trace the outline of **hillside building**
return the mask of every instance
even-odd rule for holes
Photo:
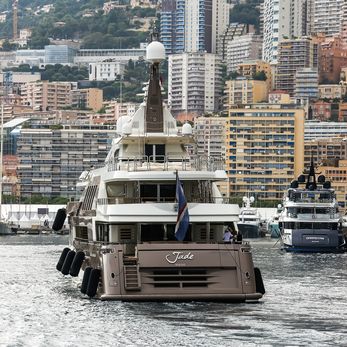
[[[221,83],[222,78],[222,69],[220,59],[216,54],[197,52],[195,53],[188,53],[169,55],[168,95],[168,103],[171,110],[174,114],[183,113],[193,113],[197,115],[201,115],[217,111],[219,106],[219,100],[221,96],[223,87]]]
[[[265,81],[254,80],[243,78],[236,78],[238,79],[226,81],[226,84],[224,92],[225,96],[226,96],[225,101],[227,108],[237,105],[251,104],[253,103],[266,102],[268,98],[268,89],[267,85]]]
[[[229,115],[226,126],[226,169],[229,175],[231,195],[241,197],[250,194],[258,200],[281,200],[285,191],[293,178],[302,172],[304,161],[303,147],[304,143],[304,121],[305,113],[303,109],[295,108],[287,108],[281,105],[258,104],[246,106],[248,108],[229,108]]]
[[[228,74],[233,71],[237,71],[238,65],[246,61],[251,60],[257,60],[261,58],[262,38],[258,35],[253,34],[255,33],[251,33],[241,36],[239,36],[228,42],[227,47],[227,51],[226,62]]]
[[[318,45],[309,38],[301,38],[303,39],[284,40],[279,44],[278,57],[278,61],[275,80],[276,89],[287,91],[292,96],[294,96],[296,72],[300,69],[307,68],[318,68]]]

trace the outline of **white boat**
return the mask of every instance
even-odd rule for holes
[[[280,215],[279,222],[283,247],[286,251],[303,252],[341,252],[345,250],[346,241],[342,229],[342,219],[336,199],[334,189],[331,188],[331,183],[325,180],[323,175],[318,176],[317,182],[313,162],[311,162],[311,166],[308,175],[301,174],[297,180],[293,181],[290,187],[284,197],[283,206],[283,210]]]
[[[195,160],[190,159],[185,146],[193,142],[192,127],[186,123],[179,133],[175,120],[162,102],[159,72],[159,64],[165,57],[164,46],[157,41],[152,41],[147,48],[147,58],[151,63],[150,80],[143,103],[132,118],[124,117],[117,122],[117,128],[121,136],[115,139],[104,166],[81,174],[79,187],[84,186],[84,191],[80,201],[68,205],[66,211],[60,209],[53,224],[53,230],[59,230],[67,213],[71,232],[72,247],[64,249],[56,267],[65,275],[80,276],[82,293],[105,300],[125,300],[130,301],[166,300],[251,301],[260,299],[265,292],[259,269],[254,268],[250,246],[246,243],[222,242],[225,226],[237,223],[239,211],[238,205],[227,204],[215,182],[228,179],[221,161],[200,157]]]
[[[243,238],[257,238],[261,236],[261,217],[259,212],[257,208],[250,207],[254,201],[254,197],[246,197],[246,195],[243,199],[243,206],[239,215],[239,221],[237,224],[239,234],[241,234]]]

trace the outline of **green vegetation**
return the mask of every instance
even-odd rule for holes
[[[235,5],[232,9],[230,15],[230,22],[235,22],[254,25],[258,30],[259,28],[259,6],[262,1],[260,0],[247,0],[246,2],[241,4],[241,3]]]
[[[262,70],[262,71],[257,72],[252,76],[254,80],[266,81],[267,79],[266,73]]]
[[[116,81],[108,82],[91,82],[91,87],[99,88],[103,90],[103,95],[105,100],[117,99],[126,102],[140,102],[143,100],[143,96],[135,94],[143,94],[143,83],[148,81],[148,72],[149,66],[146,61],[142,60],[135,62],[131,60],[128,63],[124,76],[122,80],[118,79]],[[167,92],[167,61],[161,65],[161,74],[163,77],[163,84],[165,92]]]
[[[49,44],[49,39],[65,39],[82,40],[82,48],[121,48],[138,47],[140,42],[144,42],[148,36],[148,32],[139,32],[135,30],[140,24],[133,22],[133,18],[155,17],[155,10],[146,8],[136,8],[132,9],[128,6],[124,8],[120,8],[114,9],[107,14],[103,12],[102,8],[104,1],[100,0],[95,0],[73,1],[68,0],[44,1],[30,1],[21,0],[19,4],[18,18],[19,28],[32,28],[32,37],[28,44],[29,48],[36,49],[44,48],[45,45]],[[8,1],[0,0],[0,10],[9,10],[7,21],[0,24],[0,37],[7,39],[12,38],[12,15],[11,8]],[[54,4],[54,7],[47,13],[37,12],[37,6],[41,6],[47,4]],[[124,1],[125,5],[130,1]]]

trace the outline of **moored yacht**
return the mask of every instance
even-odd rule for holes
[[[104,300],[125,300],[129,301],[166,300],[251,301],[260,299],[265,292],[259,269],[254,268],[250,246],[246,243],[222,242],[226,226],[235,224],[238,220],[239,206],[226,203],[215,182],[227,179],[222,161],[200,157],[193,161],[189,156],[185,146],[193,142],[192,129],[189,124],[184,124],[181,134],[177,129],[175,120],[162,102],[159,68],[159,63],[165,58],[165,51],[162,44],[155,40],[147,46],[147,59],[151,64],[150,78],[144,101],[132,118],[123,117],[116,123],[121,137],[115,139],[104,166],[82,174],[79,185],[85,187],[80,201],[67,206],[66,211],[60,209],[52,229],[59,229],[67,213],[69,221],[72,242],[71,247],[63,250],[56,268],[66,275],[81,276],[81,293]]]
[[[282,214],[280,214],[279,223],[283,243],[283,247],[286,251],[303,252],[341,252],[345,250],[346,241],[342,231],[342,221],[335,195],[334,189],[331,188],[331,183],[325,180],[323,175],[318,176],[317,182],[313,162],[311,162],[310,170],[307,176],[303,174],[299,176],[297,180],[294,180],[284,197]]]
[[[242,235],[243,238],[257,238],[261,236],[261,217],[257,208],[251,207],[251,205],[254,201],[254,197],[246,197],[246,195],[243,199],[243,206],[239,215],[239,221],[237,224],[238,229],[238,233]]]

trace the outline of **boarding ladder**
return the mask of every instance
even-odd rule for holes
[[[137,262],[137,258],[133,257],[124,256],[123,258],[124,276],[125,289],[128,290],[136,291],[141,290],[141,281],[139,271],[139,266]]]

